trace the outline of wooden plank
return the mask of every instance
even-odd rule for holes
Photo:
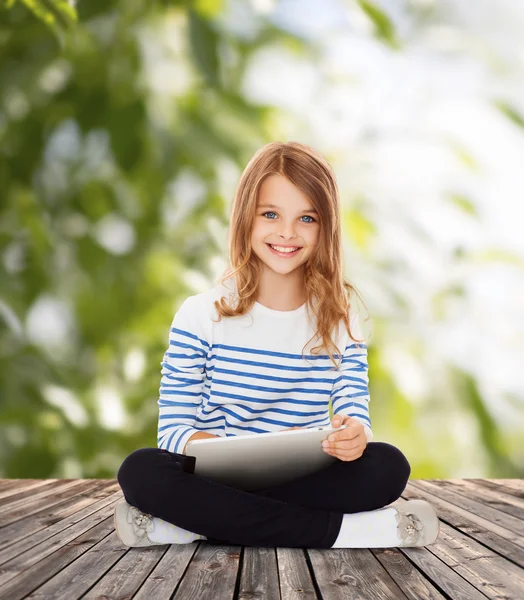
[[[520,539],[503,528],[482,517],[437,496],[435,491],[427,492],[421,486],[413,496],[428,501],[436,510],[440,520],[445,522],[502,555],[508,557],[515,563],[524,568],[524,550],[516,543]],[[412,493],[406,489],[404,493],[408,495]]]
[[[450,597],[442,594],[435,585],[425,577],[399,549],[393,548],[388,548],[378,549],[374,548],[370,550],[402,590],[407,598],[411,600],[438,600],[447,599]]]
[[[7,487],[15,486],[15,487],[25,482],[42,481],[41,479],[36,479],[14,478],[1,478],[0,481],[0,489],[9,488]]]
[[[80,589],[74,598],[80,597],[84,600],[96,600],[118,598],[137,598],[136,593],[146,582],[168,549],[181,547],[182,545],[173,544],[160,546],[143,548],[132,548],[127,551],[120,560],[104,573],[105,568],[100,568],[96,563],[90,564],[84,563],[84,567],[101,576],[93,587],[85,594],[80,596]],[[173,574],[169,571],[164,571],[162,575],[156,578],[171,582]],[[169,599],[174,588],[164,595],[152,595],[148,597],[157,599],[164,598]],[[103,551],[99,544],[85,554]],[[111,552],[110,548],[105,548],[103,552]],[[196,544],[184,544],[191,547]],[[72,576],[78,576],[77,572]]]
[[[50,556],[36,564],[9,583],[6,587],[13,586],[9,593],[9,597],[17,600],[26,597],[22,595],[29,587],[31,592],[27,597],[34,600],[39,599],[68,599],[75,600],[81,597],[93,584],[125,554],[112,526],[112,516],[107,518],[71,542],[64,545]],[[99,512],[107,515],[107,510]],[[159,547],[152,550],[159,552]]]
[[[0,582],[2,595],[11,600],[22,597],[36,588],[72,561],[98,541],[97,536],[104,537],[114,530],[113,512],[115,503],[121,499],[123,493],[117,492],[98,502],[104,505],[79,521],[3,564],[0,570]]]
[[[5,506],[14,501],[30,496],[31,493],[40,492],[49,489],[54,490],[58,486],[64,485],[63,480],[57,479],[53,479],[51,480],[41,480],[36,482],[28,483],[20,482],[10,487],[1,493],[0,494],[0,512],[3,512]]]
[[[243,548],[241,556],[241,572],[238,593],[238,597],[243,599],[254,598],[258,598],[271,600],[280,598],[279,583],[279,575],[277,565],[277,553],[281,549],[268,547],[253,547],[247,546]],[[280,560],[284,560],[283,555],[279,554],[278,562],[280,566]],[[309,597],[305,593],[304,598]]]
[[[136,594],[132,596],[133,600],[169,600],[172,596],[199,546],[208,542],[196,541],[189,544],[173,544],[162,547],[167,549]],[[131,549],[116,566],[117,568],[125,560],[122,568],[128,568],[133,573],[133,563],[139,560],[139,549]],[[117,587],[118,597],[122,598],[131,597],[130,592],[136,587],[131,580],[130,584],[123,581],[122,593]],[[92,598],[97,600],[105,596],[92,596]],[[91,600],[90,593],[87,597]]]
[[[449,480],[442,480],[439,487],[449,490],[487,505],[500,511],[505,512],[521,520],[524,520],[524,500],[517,497],[505,494],[497,490],[495,491],[466,480],[454,479]]]
[[[0,545],[0,566],[16,556],[39,544],[104,506],[109,502],[113,502],[115,497],[121,499],[121,494],[119,486],[110,480],[102,481],[102,483],[86,491],[86,495],[69,498],[47,510],[40,511],[34,515],[30,515],[3,528]],[[108,500],[104,500],[116,490],[117,494]],[[0,570],[0,584],[4,578]]]
[[[332,549],[307,549],[314,570],[316,582],[320,592],[319,597],[334,600],[406,600],[407,597],[388,572],[368,549],[352,548],[336,548]]]
[[[522,600],[524,589],[524,571],[516,565],[469,537],[443,523],[441,527],[439,538],[434,544],[427,546],[428,550],[434,554],[490,599]]]
[[[0,528],[19,520],[40,510],[48,508],[62,500],[73,496],[86,490],[89,490],[92,486],[91,480],[69,480],[65,483],[57,482],[43,490],[33,493],[29,490],[22,492],[22,497],[5,504],[0,515]]]
[[[498,483],[493,480],[481,479],[477,479],[473,478],[468,480],[478,485],[490,489],[495,490],[509,496],[518,497],[516,498],[524,499],[524,490],[520,490],[515,488],[516,487],[509,486],[504,483]]]
[[[452,600],[486,600],[486,596],[480,592],[469,582],[443,562],[428,549],[434,546],[437,542],[423,548],[399,548],[400,552],[408,557],[424,574],[427,578]],[[409,587],[412,583],[407,579],[404,587]]]
[[[53,598],[97,600],[101,598],[131,598],[140,600],[177,598],[203,600],[262,598],[284,600],[298,597],[310,600],[365,599],[483,600],[487,597],[522,600],[524,596],[524,488],[521,480],[452,479],[440,480],[410,480],[399,502],[414,498],[427,499],[436,509],[441,520],[441,534],[436,542],[424,548],[342,549],[327,550],[265,547],[215,546],[205,541],[130,549],[121,543],[114,530],[113,507],[123,496],[117,480],[0,480],[0,502],[25,513],[17,520],[8,522],[1,530],[0,553],[0,598],[46,600]]]
[[[4,489],[4,487],[9,487],[13,485],[16,485],[16,482],[20,480],[18,479],[0,479],[0,490]]]
[[[239,562],[241,546],[231,545],[217,545],[206,542],[198,547],[181,581],[176,590],[176,597],[186,600],[224,600],[233,598],[239,567]]]
[[[316,600],[317,594],[314,581],[308,565],[309,559],[303,548],[290,548],[280,547],[276,549],[277,553],[278,565],[269,575],[273,575],[274,581],[279,583],[280,590],[276,587],[276,596],[274,592],[271,598],[286,600],[297,597],[312,600]],[[239,596],[242,598],[248,598],[253,597],[244,595]],[[257,575],[253,573],[253,579]],[[263,598],[266,596],[259,596]]]
[[[420,480],[416,480],[411,482],[413,486],[417,489],[423,490],[440,498],[465,510],[470,514],[483,520],[484,527],[501,535],[503,530],[506,530],[510,535],[506,537],[518,545],[524,546],[524,522],[518,518],[512,516],[499,510],[450,490],[444,487]]]
[[[2,480],[2,484],[0,487],[0,507],[2,503],[1,500],[2,498],[7,497],[25,487],[37,487],[43,485],[49,481],[57,481],[57,479],[48,480],[34,479],[15,479],[13,480]]]
[[[52,494],[56,491],[60,491],[74,487],[82,482],[90,483],[94,487],[104,482],[113,480],[95,479],[86,479],[84,480],[68,480],[68,483],[61,484],[61,481],[67,480],[43,480],[30,484],[22,484],[5,492],[3,496],[0,492],[0,513],[10,511],[25,504],[22,500],[31,500],[41,493]],[[50,481],[55,482],[54,484],[49,484]]]
[[[491,479],[489,480],[497,484],[501,484],[512,489],[516,491],[524,492],[524,478],[511,478],[509,479]]]
[[[491,548],[487,547],[485,527],[489,526],[491,531],[495,528],[503,532],[507,530],[488,521],[485,514],[480,516],[458,506],[457,498],[467,499],[422,480],[415,480],[421,495],[425,495],[422,490],[431,490],[431,493],[426,493],[424,499],[431,503],[437,510],[441,519],[441,530],[437,542],[428,546],[427,549],[472,583],[476,588],[489,598],[502,598],[521,600],[524,587],[524,570],[514,563],[516,558],[522,561],[522,548],[492,533],[489,542],[489,546],[498,546],[497,551],[503,546],[509,551],[498,554]],[[465,508],[471,510],[492,510],[473,500]],[[458,521],[458,530],[448,526],[446,522]],[[477,524],[476,531],[472,529],[468,531],[468,523]],[[443,500],[443,496],[451,497],[456,504]],[[476,542],[477,538],[482,538],[483,544]],[[466,530],[471,536],[463,534],[461,530]],[[464,518],[468,522],[464,526]],[[509,519],[517,520],[507,515]],[[412,550],[406,547],[405,551]]]

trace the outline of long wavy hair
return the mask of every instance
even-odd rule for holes
[[[333,331],[342,321],[350,337],[359,343],[366,340],[355,340],[350,329],[351,294],[355,293],[360,297],[355,287],[346,280],[343,273],[343,250],[341,241],[340,203],[338,189],[334,173],[325,158],[309,146],[296,142],[271,142],[260,148],[249,161],[239,180],[231,210],[229,229],[229,265],[219,280],[219,284],[232,277],[236,283],[236,304],[232,307],[225,296],[214,302],[219,318],[240,316],[249,312],[256,301],[262,267],[261,261],[252,250],[250,240],[256,211],[258,192],[265,178],[273,174],[283,175],[306,195],[318,212],[319,224],[319,241],[313,253],[304,265],[304,280],[308,313],[315,315],[316,332],[305,345],[302,354],[303,360],[305,347],[313,338],[321,339],[322,343],[311,349],[312,354],[325,349],[336,369],[339,370],[344,350],[337,347],[332,338]],[[340,355],[338,364],[334,358],[335,353]]]

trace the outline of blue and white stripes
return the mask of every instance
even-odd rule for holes
[[[342,414],[353,416],[371,429],[371,422],[369,416],[368,364],[367,359],[367,344],[361,343],[350,343],[345,350],[341,365],[341,370],[334,379],[331,397],[334,414]]]
[[[189,438],[199,430],[221,436],[234,436],[275,431],[294,426],[308,427],[329,425],[328,404],[331,398],[334,412],[353,416],[366,425],[368,438],[372,438],[368,408],[369,399],[367,369],[367,349],[365,344],[349,344],[345,349],[340,372],[336,372],[328,355],[305,354],[307,361],[302,358],[302,347],[312,334],[305,326],[302,314],[275,321],[265,313],[253,311],[254,324],[247,329],[245,317],[223,318],[219,325],[212,322],[211,315],[215,315],[212,301],[213,295],[208,292],[187,298],[175,315],[169,334],[169,346],[163,358],[159,400],[158,447],[181,454]]]
[[[164,355],[161,373],[160,394],[159,398],[158,447],[173,452],[182,452],[188,439],[195,433],[195,416],[201,404],[205,381],[206,363],[209,344],[203,337],[202,327],[198,322],[198,316],[191,311],[190,298],[186,299],[175,316],[169,334],[169,346]]]

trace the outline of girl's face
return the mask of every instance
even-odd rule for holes
[[[293,184],[285,176],[274,174],[266,178],[260,187],[251,238],[251,243],[253,251],[264,264],[277,273],[286,274],[291,272],[307,262],[318,241],[320,225],[318,219],[318,215],[308,198]],[[276,246],[287,246],[300,249],[289,254],[281,255],[270,248],[269,244]]]

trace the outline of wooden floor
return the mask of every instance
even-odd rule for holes
[[[456,600],[507,599],[524,600],[524,479],[493,480],[473,479],[443,480],[410,480],[403,495],[404,500],[419,498],[431,501],[441,520],[440,536],[435,543],[423,548],[333,549],[262,548],[212,545],[206,541],[131,549],[121,543],[114,530],[113,507],[123,496],[116,480],[0,479],[0,600],[61,598],[65,600],[86,599],[137,599],[160,600],[174,597],[181,600],[261,599],[398,599],[429,600],[445,598]]]

